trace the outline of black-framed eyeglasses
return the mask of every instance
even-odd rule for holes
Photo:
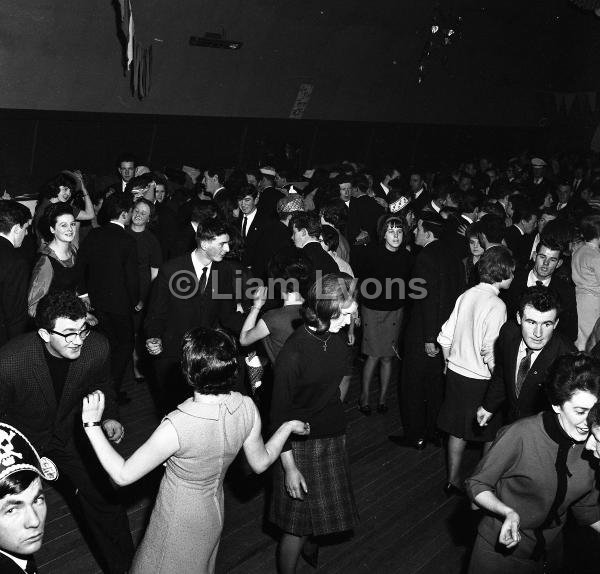
[[[48,332],[53,334],[58,335],[64,338],[66,343],[70,343],[74,342],[77,337],[78,337],[83,341],[88,337],[91,332],[90,326],[86,323],[84,327],[79,331],[74,332],[65,334],[57,331],[52,330],[48,330]]]

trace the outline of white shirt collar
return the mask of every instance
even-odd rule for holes
[[[119,226],[124,229],[126,229],[125,228],[124,224],[118,221],[112,220],[109,222]]]
[[[542,280],[537,278],[535,275],[533,270],[531,270],[528,275],[527,282],[527,287],[535,286],[539,280],[546,287],[548,287],[552,278],[551,276],[546,278]]]
[[[202,274],[202,270],[206,267],[207,271],[207,276],[209,276],[211,271],[212,265],[212,261],[207,264],[209,265],[202,265],[195,254],[195,250],[191,254],[192,263],[194,268],[195,274],[199,280]]]
[[[124,192],[127,184],[129,182],[123,181],[125,180],[121,180],[122,190],[122,192]]]
[[[255,208],[251,213],[245,216],[247,218],[246,231],[246,236],[249,231],[253,221],[257,213],[257,209]],[[242,213],[242,221],[241,225],[243,226],[243,219],[244,215]]]
[[[389,191],[389,187],[388,187],[384,184],[381,182],[380,181],[380,185],[384,192],[386,196],[388,195]]]
[[[432,208],[439,214],[441,210],[441,207],[438,207],[436,203],[432,199],[431,204]]]
[[[414,197],[416,200],[421,194],[422,192],[423,194],[424,188],[419,189],[415,194]]]
[[[520,233],[521,236],[524,236],[525,234],[523,230],[516,224],[514,224],[514,227],[517,228]]]
[[[0,552],[12,560],[24,571],[25,571],[27,564],[27,560],[21,559],[1,550],[0,551]]]
[[[191,224],[195,232],[197,233],[197,229],[198,229],[199,222],[191,221]]]

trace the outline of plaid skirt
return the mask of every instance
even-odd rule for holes
[[[269,519],[283,531],[298,536],[313,535],[317,536],[350,530],[358,523],[358,514],[351,484],[349,465],[345,445],[347,437],[343,436],[320,438],[292,442],[292,449],[296,465],[306,481],[308,493],[303,493],[303,500],[294,499],[288,495],[285,486],[285,473],[280,463],[274,465],[274,483],[269,515]]]

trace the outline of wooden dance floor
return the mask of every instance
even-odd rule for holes
[[[474,533],[473,516],[465,499],[446,498],[442,490],[445,478],[444,452],[430,445],[422,452],[398,447],[387,440],[387,435],[401,432],[395,389],[391,393],[388,414],[363,417],[356,408],[360,380],[355,376],[347,402],[348,437],[353,483],[361,520],[352,536],[328,541],[321,549],[319,573],[412,574],[458,574],[463,572]],[[246,472],[241,462],[231,468],[225,486],[225,523],[217,565],[217,573],[260,574],[275,572],[276,530],[265,521],[265,487],[269,475],[257,476]],[[37,557],[40,574],[94,574],[100,571],[61,496],[53,488],[47,487],[48,514],[44,544]],[[158,423],[146,385],[129,382],[125,387],[134,400],[122,409],[122,419],[127,429],[120,451],[127,456],[148,437]],[[122,490],[122,496],[127,506],[131,529],[136,545],[142,536],[163,467],[144,481]],[[472,469],[478,458],[477,451],[467,451],[465,471]],[[597,572],[586,559],[571,572]],[[300,559],[298,574],[306,574],[315,571]],[[374,392],[370,404],[377,404]]]

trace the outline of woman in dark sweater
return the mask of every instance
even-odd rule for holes
[[[404,310],[412,261],[411,255],[404,247],[406,228],[405,220],[395,215],[389,215],[380,220],[378,228],[379,245],[371,248],[365,248],[356,259],[355,270],[361,283],[361,313],[363,328],[362,353],[367,355],[362,374],[362,388],[359,403],[359,410],[366,415],[371,415],[371,409],[368,403],[370,387],[377,366],[379,366],[380,390],[377,410],[381,413],[387,412],[386,397],[392,371],[392,362],[397,353],[397,344],[403,320]]]
[[[73,209],[69,204],[61,202],[50,204],[39,222],[40,230],[48,243],[43,243],[40,249],[40,255],[33,270],[28,295],[29,316],[35,317],[37,305],[46,294],[57,291],[69,291],[76,292],[81,282],[81,275],[79,267],[75,265],[77,249],[72,245],[76,234],[76,222]]]
[[[271,420],[274,428],[293,414],[300,414],[310,423],[311,433],[309,440],[297,437],[287,441],[281,453],[281,465],[276,465],[270,518],[282,531],[278,549],[278,572],[285,574],[294,573],[300,552],[314,560],[315,545],[307,542],[311,536],[317,536],[349,530],[356,524],[358,517],[350,480],[349,468],[345,444],[345,418],[340,396],[339,384],[346,375],[350,374],[352,365],[348,346],[339,332],[350,320],[357,307],[351,293],[351,279],[342,274],[329,274],[310,288],[303,309],[305,324],[297,329],[286,341],[276,360]]]
[[[581,524],[588,525],[600,533],[600,510],[594,469],[584,451],[589,432],[586,418],[600,397],[600,362],[582,353],[573,353],[557,358],[547,388],[548,397],[553,409],[518,421],[500,430],[491,448],[466,484],[470,496],[486,513],[480,523],[469,569],[469,574],[505,574],[535,574],[543,571],[544,559],[554,554],[549,551],[558,539],[569,509]]]

